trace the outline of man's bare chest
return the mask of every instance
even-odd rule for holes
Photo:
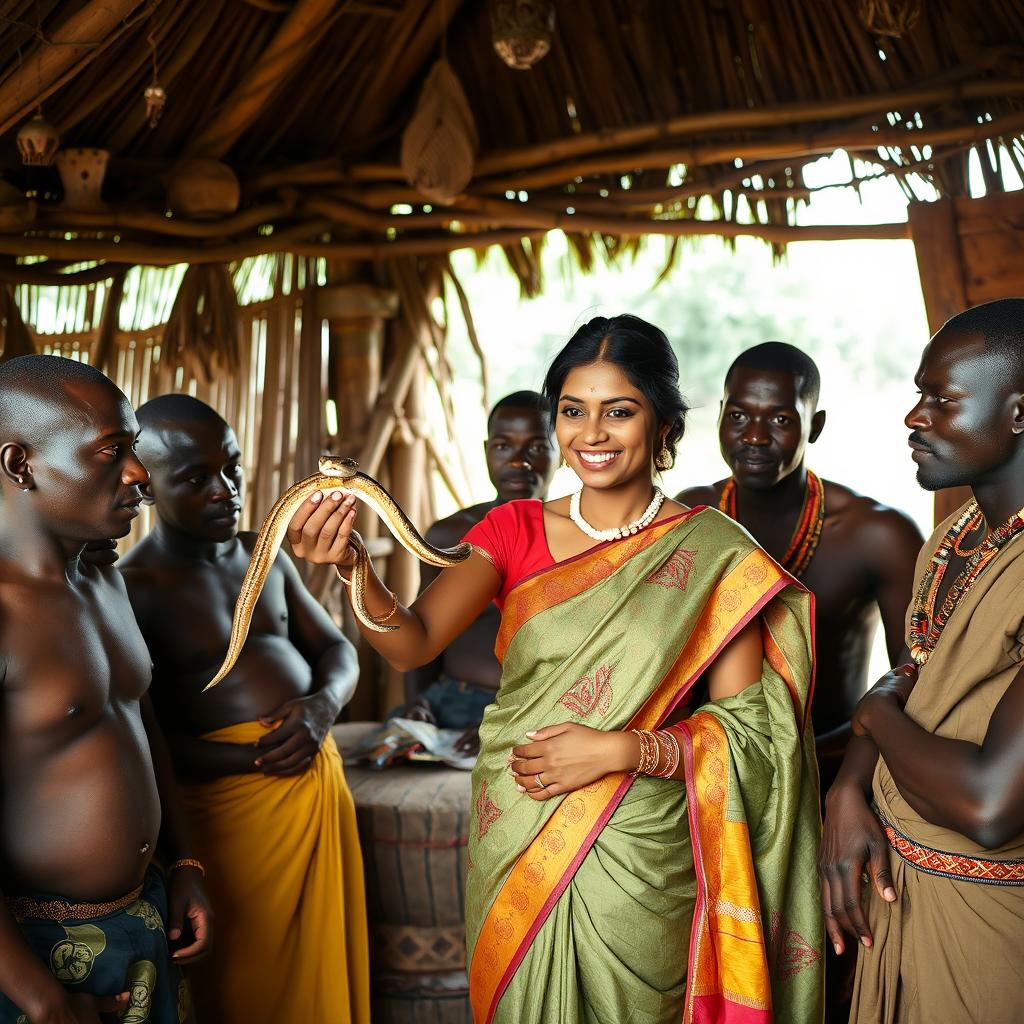
[[[244,567],[233,566],[219,571],[204,571],[154,575],[140,588],[143,628],[156,660],[191,661],[196,655],[223,652],[229,640],[234,609],[241,589]],[[250,635],[288,636],[288,611],[283,575],[280,571],[272,569],[255,607],[250,628]]]
[[[89,721],[113,703],[137,702],[149,687],[151,672],[150,656],[127,599],[115,592],[67,592],[57,588],[5,587],[0,595],[1,618],[0,643],[3,654],[5,705],[12,725],[20,729],[43,728],[55,722],[79,723]]]

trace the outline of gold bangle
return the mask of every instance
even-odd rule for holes
[[[180,868],[189,867],[195,868],[206,878],[206,871],[201,861],[194,858],[180,858],[172,863],[167,870],[169,874]]]
[[[678,768],[680,759],[680,748],[673,732],[669,729],[656,731],[655,735],[664,749],[666,757],[666,765],[656,773],[657,777],[667,779],[673,777]]]
[[[637,767],[631,774],[634,779],[642,774],[647,775],[657,768],[660,759],[657,741],[652,733],[646,730],[635,730],[629,730],[638,737],[640,744],[640,754]]]

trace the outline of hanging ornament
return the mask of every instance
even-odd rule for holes
[[[922,7],[922,0],[858,0],[858,16],[868,31],[876,35],[895,37],[900,37],[911,31],[921,15]]]
[[[20,129],[17,135],[17,144],[24,165],[46,166],[51,164],[59,147],[60,137],[53,125],[44,118],[40,110],[33,118]]]
[[[102,198],[102,187],[110,154],[108,150],[91,148],[70,148],[59,151],[55,161],[64,190],[64,198],[60,207],[68,210],[90,212],[106,210],[106,205]]]
[[[208,158],[188,158],[175,165],[170,171],[168,184],[167,205],[175,216],[199,219],[229,216],[237,211],[240,201],[240,184],[233,170],[222,162]]]
[[[150,128],[155,128],[159,120],[167,99],[166,91],[159,81],[155,33],[151,31],[147,38],[151,51],[153,73],[151,82],[144,91],[145,107],[145,113]]]
[[[155,80],[144,90],[145,112],[150,128],[155,128],[166,103],[167,95],[165,90],[161,84]]]
[[[509,67],[520,70],[528,70],[548,53],[550,49],[555,25],[555,9],[550,0],[491,0],[491,21],[493,45],[499,56]]]
[[[478,139],[474,119],[462,86],[448,62],[442,58],[436,62],[426,78],[414,112],[403,133],[401,144],[400,164],[406,179],[424,195],[441,204],[451,204],[461,194],[472,178]]]

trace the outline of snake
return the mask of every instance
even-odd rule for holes
[[[359,471],[358,462],[346,457],[326,455],[319,458],[318,472],[292,485],[276,501],[260,528],[234,609],[227,653],[216,675],[204,688],[204,692],[220,683],[234,666],[246,640],[255,606],[286,534],[291,518],[302,503],[317,491],[353,495],[376,512],[402,546],[420,560],[436,567],[447,568],[466,560],[473,552],[472,545],[464,542],[449,548],[438,548],[425,541],[398,503],[378,481]],[[399,628],[377,621],[365,607],[365,595],[371,560],[357,538],[352,545],[355,555],[350,584],[352,609],[357,619],[371,631],[385,633]]]

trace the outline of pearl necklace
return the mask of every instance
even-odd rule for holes
[[[596,541],[601,542],[611,541],[635,534],[649,525],[656,517],[664,501],[664,494],[659,487],[655,487],[653,498],[644,513],[635,521],[621,527],[602,530],[596,529],[584,519],[581,513],[581,501],[582,489],[573,494],[570,501],[569,515],[573,523],[586,535]]]

